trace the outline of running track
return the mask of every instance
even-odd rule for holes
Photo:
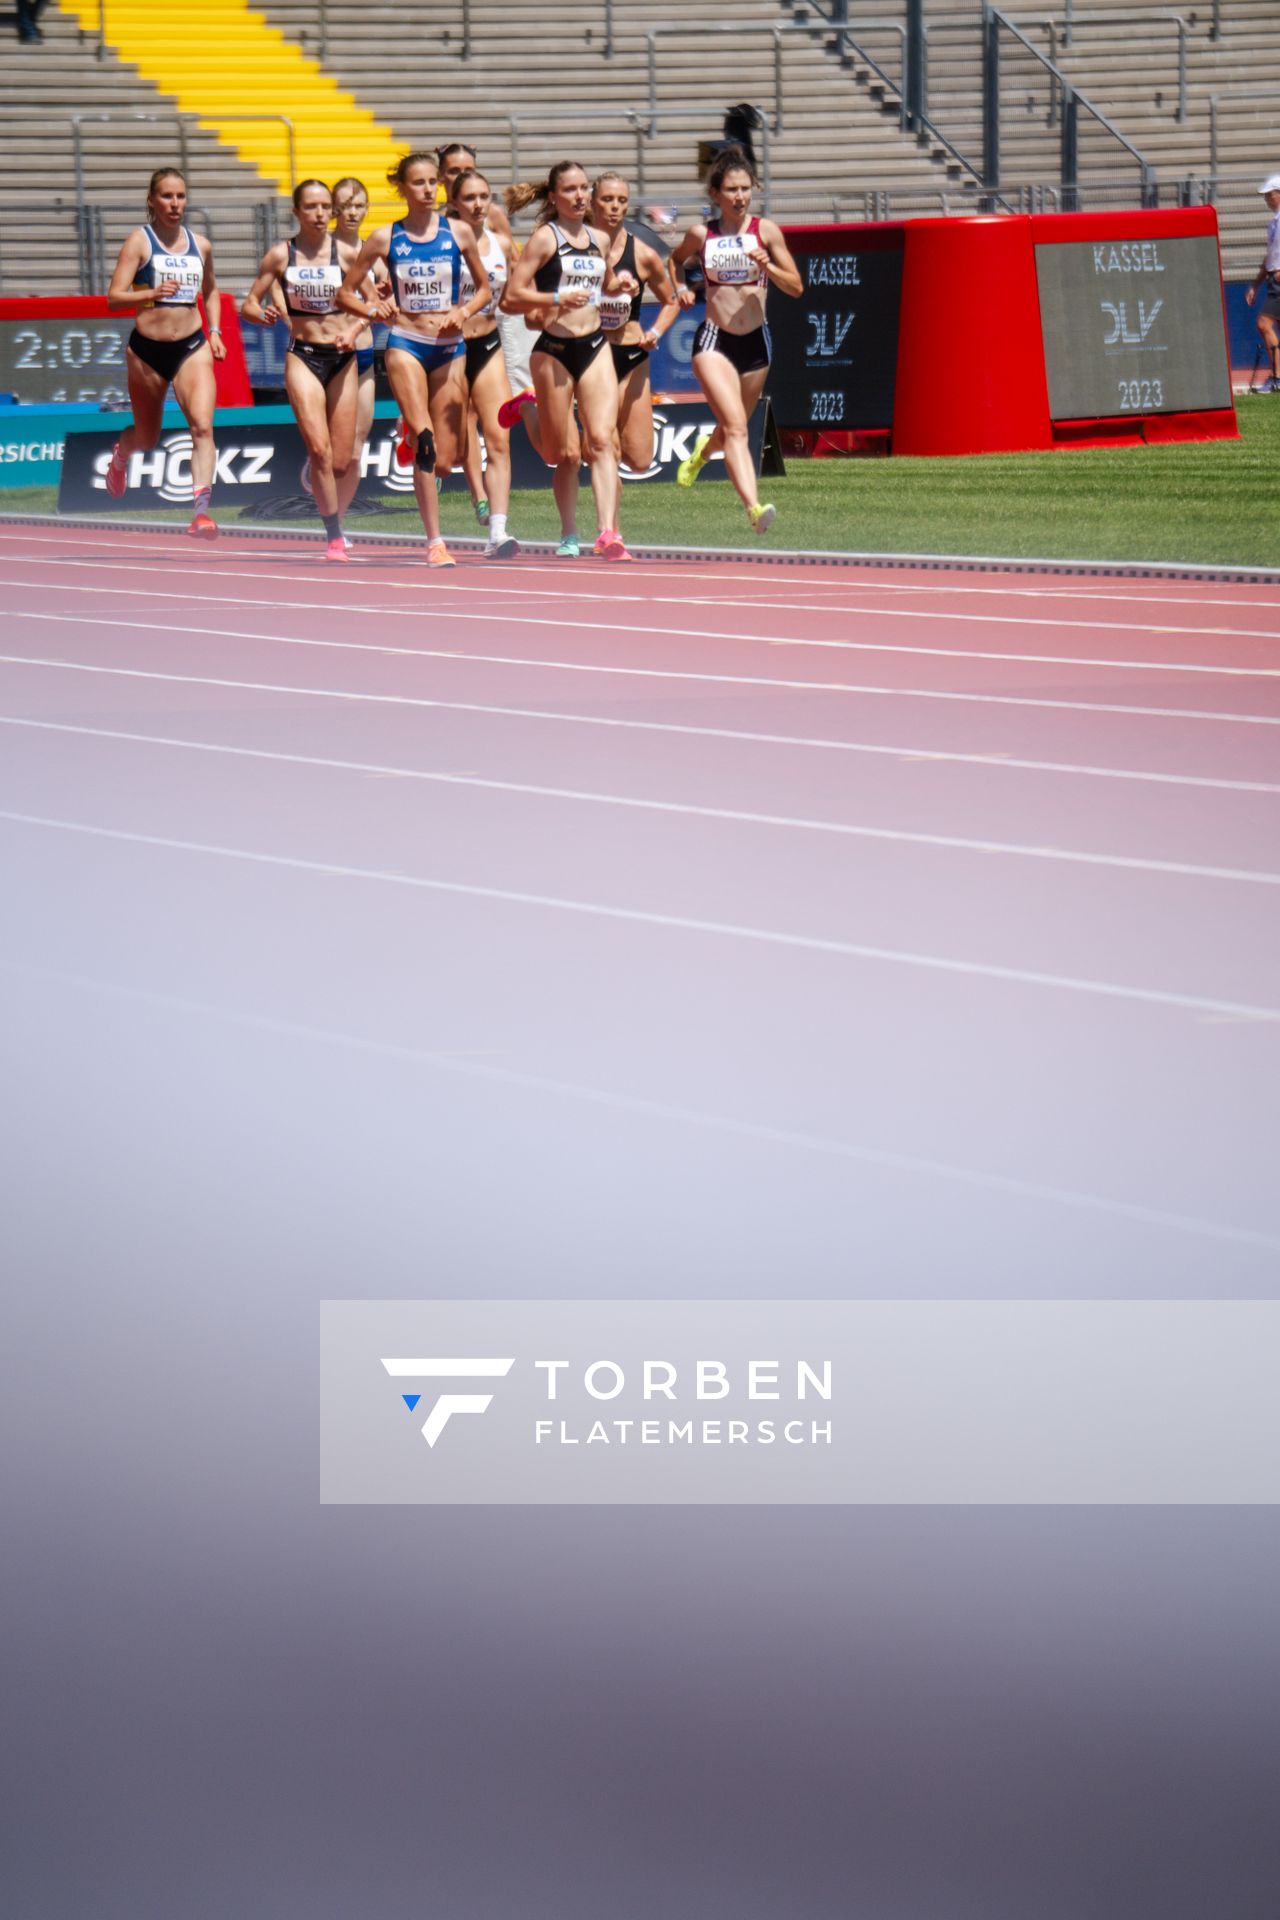
[[[298,543],[228,538],[207,550],[174,535],[0,526],[0,842],[6,875],[2,961],[19,1098],[9,1166],[23,1172],[28,1230],[125,1261],[131,1218],[196,1276],[225,1257],[315,1274],[321,1293],[1263,1294],[1274,1290],[1280,1240],[1274,1158],[1280,1045],[1280,587],[1260,585],[650,560],[619,571],[535,559],[429,576],[416,553],[362,549],[344,574]]]

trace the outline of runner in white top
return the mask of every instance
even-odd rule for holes
[[[136,311],[136,323],[127,345],[126,358],[132,420],[113,450],[105,479],[107,495],[119,499],[127,489],[130,453],[154,448],[162,431],[164,406],[170,384],[190,427],[193,516],[188,532],[197,538],[217,538],[217,528],[209,513],[215,466],[213,427],[216,392],[213,362],[227,357],[221,336],[221,298],[215,278],[211,243],[184,224],[188,189],[180,171],[164,166],[152,174],[147,194],[148,224],[131,232],[122,246],[106,296],[111,312]],[[209,321],[207,338],[196,304],[202,296]]]
[[[1262,391],[1280,392],[1280,172],[1268,177],[1258,190],[1264,198],[1272,216],[1268,224],[1266,252],[1254,281],[1246,292],[1246,302],[1252,308],[1265,281],[1267,290],[1257,319],[1257,330],[1268,352],[1271,365],[1271,378]]]
[[[361,323],[337,309],[336,296],[358,251],[328,232],[333,206],[328,186],[312,178],[295,187],[292,200],[299,231],[291,240],[279,242],[267,251],[241,311],[246,320],[270,327],[280,319],[273,292],[280,287],[293,336],[285,360],[285,387],[308,453],[312,496],[325,527],[327,561],[345,563],[348,556],[340,521],[358,485],[359,471],[353,460],[358,388],[355,348]]]
[[[710,455],[723,450],[726,468],[755,532],[764,533],[777,515],[772,503],[760,503],[748,441],[748,422],[765,389],[771,351],[765,304],[770,287],[795,298],[804,291],[800,273],[775,222],[749,212],[756,178],[749,160],[740,149],[728,148],[718,156],[707,178],[708,196],[717,209],[715,216],[690,227],[667,262],[683,306],[693,306],[694,294],[680,279],[686,264],[700,257],[706,286],[706,316],[694,339],[693,370],[717,421],[715,430],[698,441],[691,457],[678,468],[677,484],[690,486]]]
[[[486,557],[507,559],[518,553],[518,543],[506,533],[511,481],[509,433],[498,417],[501,406],[511,398],[496,311],[509,275],[512,242],[489,226],[492,197],[490,185],[484,175],[471,168],[454,176],[448,210],[451,216],[471,228],[490,283],[491,300],[465,324],[465,363],[470,402],[467,439],[462,462],[478,518],[489,530]],[[458,297],[465,302],[475,292],[465,266]],[[482,469],[475,424],[478,419],[483,434],[486,464]]]
[[[373,426],[375,401],[375,353],[372,327],[366,326],[357,338],[356,355],[358,386],[356,424],[352,458],[358,480],[362,465],[362,454]],[[362,244],[361,227],[368,214],[369,198],[366,186],[356,176],[346,176],[335,183],[332,192],[335,237],[357,252]],[[375,272],[375,283],[381,288],[388,279],[385,263],[380,263]]]

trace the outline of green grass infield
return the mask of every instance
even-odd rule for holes
[[[1271,567],[1280,565],[1280,395],[1240,398],[1241,440],[959,458],[837,458],[791,461],[785,478],[762,481],[761,497],[774,500],[780,512],[770,535],[757,540],[727,482],[701,482],[690,491],[632,482],[623,488],[623,531],[633,544],[927,554],[1123,562],[1164,562]],[[550,490],[515,493],[510,516],[512,532],[528,540],[554,540],[559,527]],[[420,529],[415,509],[397,505],[351,515],[349,530],[414,533]],[[26,487],[0,493],[0,514],[55,511],[56,490]],[[441,500],[445,536],[479,533],[468,498],[454,493]],[[596,530],[590,492],[584,483],[578,530],[590,540]],[[186,511],[148,509],[139,518],[185,521]],[[237,519],[235,510],[218,514],[225,525]]]

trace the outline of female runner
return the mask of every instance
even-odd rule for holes
[[[436,148],[436,156],[439,168],[439,181],[435,204],[441,209],[452,199],[454,186],[461,173],[477,170],[477,151],[461,142]],[[513,238],[510,222],[502,206],[492,202],[488,218],[488,229],[510,243]]]
[[[619,387],[618,440],[622,461],[632,473],[646,473],[652,464],[654,453],[652,398],[649,375],[649,354],[681,311],[661,257],[652,246],[631,234],[624,225],[629,203],[629,185],[619,173],[606,170],[592,185],[591,219],[611,240],[610,265],[633,276],[640,288],[633,296],[606,295],[600,304],[601,323],[610,346]],[[642,330],[639,315],[645,285],[655,293],[663,305],[652,326]]]
[[[487,524],[489,536],[485,552],[488,558],[512,558],[519,550],[517,542],[506,533],[511,483],[511,460],[508,430],[499,423],[499,408],[511,397],[497,320],[497,305],[509,275],[511,242],[487,226],[492,196],[488,180],[476,170],[466,170],[454,176],[449,206],[451,214],[471,228],[489,279],[492,296],[487,306],[466,325],[465,366],[471,413],[479,420],[484,439],[487,467],[481,472],[477,436],[469,431],[463,465],[482,524]],[[460,298],[467,299],[474,290],[464,268]],[[487,501],[480,495],[487,485]]]
[[[434,209],[437,169],[434,154],[417,152],[404,155],[387,176],[406,200],[405,217],[373,231],[350,268],[337,298],[340,308],[363,319],[371,312],[393,326],[386,344],[386,368],[392,391],[415,442],[415,492],[428,542],[428,564],[434,568],[454,566],[440,533],[438,499],[433,475],[445,476],[457,461],[462,442],[466,402],[464,325],[490,301],[488,278],[471,229]],[[389,267],[390,283],[368,307],[361,291],[381,260]],[[466,301],[459,294],[464,263],[477,291]]]
[[[127,487],[129,455],[136,449],[151,450],[159,440],[169,384],[190,428],[194,514],[187,533],[200,538],[216,539],[217,528],[209,513],[215,463],[212,427],[216,397],[213,361],[227,357],[220,330],[221,301],[215,278],[211,243],[182,223],[187,201],[186,179],[177,169],[165,167],[151,175],[147,199],[150,223],[131,232],[122,246],[106,297],[110,311],[136,309],[136,321],[126,349],[127,379],[133,421],[113,449],[104,484],[110,497],[121,498]],[[203,294],[209,325],[207,341],[196,300]]]
[[[352,460],[358,479],[361,470],[362,454],[372,428],[375,407],[374,338],[371,327],[367,325],[360,331],[355,347],[358,385],[355,435]],[[366,186],[353,175],[338,180],[333,189],[334,234],[355,255],[361,246],[360,228],[368,213],[369,201]],[[387,277],[385,265],[375,277],[379,284],[385,283]]]
[[[245,318],[262,325],[274,325],[280,312],[270,296],[277,282],[282,289],[292,337],[285,359],[286,391],[308,451],[312,494],[325,527],[327,561],[346,563],[348,556],[340,519],[358,484],[359,469],[353,458],[358,394],[355,347],[361,328],[336,307],[336,298],[354,254],[353,249],[328,231],[333,205],[328,187],[316,179],[296,186],[292,199],[299,230],[292,240],[279,242],[266,253],[242,309]]]
[[[744,505],[753,531],[764,533],[777,516],[773,504],[759,504],[753,461],[749,453],[747,425],[766,383],[771,350],[764,306],[769,284],[795,298],[804,291],[800,273],[775,222],[749,214],[756,175],[743,151],[729,147],[718,156],[708,176],[708,194],[719,210],[717,216],[689,227],[669,261],[682,306],[692,306],[695,295],[682,281],[681,270],[688,261],[700,255],[707,288],[707,313],[693,341],[693,370],[715,416],[717,428],[697,441],[692,455],[678,468],[677,483],[690,487],[712,453],[723,451],[728,474]]]
[[[577,461],[572,452],[571,414],[575,399],[586,437],[596,452],[589,470],[599,526],[596,551],[609,562],[631,560],[618,528],[619,476],[614,440],[618,410],[618,385],[598,317],[602,293],[637,292],[635,276],[609,268],[607,238],[585,222],[590,191],[585,170],[577,162],[563,161],[552,167],[542,185],[525,183],[507,190],[506,205],[512,214],[542,196],[537,227],[511,273],[503,305],[511,312],[532,313],[551,301],[550,312],[531,352],[531,368],[542,428],[544,457],[557,465],[557,501],[562,502],[563,472],[577,485]],[[567,533],[559,548],[562,557],[576,557],[576,538],[570,555]]]

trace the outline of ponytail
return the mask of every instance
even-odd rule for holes
[[[535,225],[540,225],[551,219],[553,210],[553,197],[560,180],[567,172],[577,170],[586,174],[586,170],[579,161],[565,159],[551,167],[545,180],[539,183],[525,182],[517,183],[504,191],[504,202],[510,216],[516,214],[539,198],[541,202]]]
[[[386,178],[389,185],[402,191],[409,170],[414,164],[424,163],[429,164],[438,174],[438,163],[435,153],[430,151],[413,151],[402,155],[393,167],[387,170]]]

